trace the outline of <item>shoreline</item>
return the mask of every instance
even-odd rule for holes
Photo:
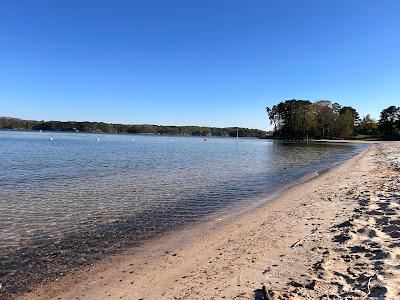
[[[368,148],[317,176],[291,187],[270,201],[243,214],[229,218],[220,218],[167,234],[136,249],[133,253],[126,253],[123,257],[107,259],[81,274],[68,275],[52,283],[39,287],[32,292],[18,298],[25,299],[95,299],[106,296],[110,299],[169,299],[175,297],[179,299],[198,299],[224,296],[228,299],[253,298],[254,290],[259,289],[264,285],[269,289],[279,291],[289,291],[291,281],[315,280],[314,276],[308,276],[306,270],[311,269],[322,254],[315,250],[323,244],[328,244],[327,250],[332,248],[331,236],[332,224],[340,224],[350,218],[357,204],[351,197],[340,198],[358,187],[360,183],[375,167],[372,155],[380,146],[383,150],[393,144],[387,143]],[[336,213],[340,207],[341,214]],[[298,198],[295,203],[292,198]]]
[[[60,271],[54,268],[55,272],[51,272],[52,269],[43,264],[41,269],[27,267],[30,271],[21,270],[16,276],[10,278],[4,282],[0,297],[7,295],[11,297],[31,291],[33,289],[42,288],[47,285],[51,286],[53,281],[63,281],[65,276],[70,273],[74,276],[87,271],[91,269],[94,264],[96,266],[106,261],[120,258],[122,254],[126,252],[131,253],[136,251],[143,244],[168,234],[170,232],[177,232],[178,235],[183,229],[190,228],[194,226],[206,231],[214,219],[218,219],[218,224],[228,222],[263,205],[292,186],[318,175],[313,170],[304,176],[299,174],[298,178],[279,187],[262,194],[255,195],[245,201],[232,204],[229,209],[225,208],[221,211],[214,212],[195,221],[184,224],[177,225],[175,228],[160,232],[139,242],[139,244],[132,244],[123,248],[117,247],[113,253],[105,253],[98,259],[84,261],[84,265],[80,262],[79,257],[75,256],[75,260],[72,253],[70,257],[66,255],[59,261]],[[108,239],[106,234],[98,238],[98,245],[107,245],[113,239]],[[21,255],[19,260],[15,260],[16,263],[26,261]],[[346,155],[350,157],[358,153],[358,150]],[[46,251],[42,251],[41,257],[46,258]],[[29,259],[34,254],[28,252],[26,256]],[[320,168],[329,168],[327,163],[326,166],[320,166]],[[204,222],[204,227],[198,224]],[[41,277],[43,269],[45,275]],[[86,235],[89,240],[91,235]],[[135,239],[133,235],[131,241]],[[339,162],[330,162],[336,164]]]
[[[69,273],[59,278],[48,280],[38,285],[33,286],[31,291],[17,295],[15,299],[58,299],[58,293],[68,292],[70,286],[79,286],[82,280],[86,282],[85,287],[90,282],[92,277],[99,272],[104,272],[111,269],[121,269],[128,259],[133,259],[136,263],[129,263],[130,266],[140,266],[140,269],[144,268],[151,260],[165,258],[170,253],[175,254],[176,250],[188,245],[194,240],[201,240],[208,236],[209,231],[215,231],[218,225],[220,231],[224,231],[220,226],[226,226],[235,222],[235,218],[242,218],[247,216],[256,210],[261,209],[267,209],[270,204],[274,202],[279,201],[283,194],[290,193],[292,189],[319,178],[323,174],[328,172],[364,153],[368,148],[328,168],[309,173],[291,184],[273,193],[269,200],[263,200],[263,202],[254,204],[243,204],[233,207],[233,211],[226,211],[218,212],[202,218],[199,222],[184,225],[155,237],[148,240],[143,244],[137,247],[134,247],[120,255],[111,255],[106,257],[90,266],[85,266]],[[61,297],[61,299],[70,299],[69,297],[65,298]],[[152,252],[152,256],[147,254]],[[101,276],[103,280],[106,277]],[[137,262],[136,258],[140,258]]]

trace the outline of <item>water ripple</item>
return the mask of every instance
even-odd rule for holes
[[[92,263],[105,255],[116,253],[172,228],[195,221],[206,215],[237,204],[268,196],[279,188],[292,182],[305,174],[331,165],[355,153],[360,148],[348,145],[320,145],[284,144],[265,140],[241,139],[237,144],[235,139],[211,138],[206,142],[199,138],[175,138],[148,136],[135,136],[135,143],[128,135],[101,135],[101,142],[96,142],[97,134],[52,133],[53,141],[48,140],[50,133],[22,132],[0,132],[0,246],[0,279],[3,284],[3,292],[13,293],[51,276],[57,276],[72,269]]]

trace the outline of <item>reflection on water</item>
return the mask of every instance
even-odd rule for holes
[[[45,277],[62,273],[76,267],[90,263],[106,254],[114,253],[163,231],[196,220],[210,213],[258,198],[263,199],[279,188],[290,183],[311,171],[327,167],[355,153],[362,146],[315,144],[285,144],[266,140],[219,138],[198,138],[151,136],[134,136],[134,142],[131,135],[103,135],[76,133],[3,132],[0,136],[0,275],[4,290],[11,292]]]

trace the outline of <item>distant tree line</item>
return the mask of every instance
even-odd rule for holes
[[[0,129],[36,130],[51,131],[64,131],[87,132],[121,133],[144,134],[178,135],[207,136],[227,136],[236,137],[238,128],[239,137],[256,137],[260,138],[265,137],[266,132],[258,129],[239,128],[235,127],[220,128],[212,127],[190,126],[172,126],[150,125],[146,124],[142,125],[134,125],[118,124],[99,122],[90,122],[86,121],[82,122],[70,121],[46,121],[24,120],[18,118],[0,117]]]
[[[328,100],[322,100],[314,102],[307,100],[301,100],[293,99],[291,100],[285,100],[271,107],[266,108],[270,123],[274,127],[273,136],[277,138],[290,139],[321,138],[369,138],[392,139],[400,139],[400,108],[393,106],[384,109],[381,113],[379,121],[374,120],[369,114],[361,118],[356,110],[350,106],[343,106],[337,103],[333,103]]]

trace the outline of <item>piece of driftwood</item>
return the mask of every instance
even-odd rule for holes
[[[303,240],[308,236],[309,236],[315,233],[318,229],[319,228],[314,228],[309,235],[308,235],[297,241],[289,247],[293,248],[298,247],[296,246],[302,245]]]
[[[301,239],[297,241],[289,247],[294,248],[295,248],[300,245],[302,244],[303,239]]]
[[[370,283],[372,279],[373,279],[375,275],[373,275],[369,277],[367,285],[368,292],[365,297],[368,297],[369,296],[371,292],[370,287]]]

